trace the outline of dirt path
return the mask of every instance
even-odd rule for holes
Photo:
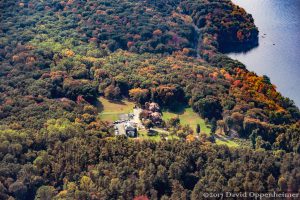
[[[201,41],[202,43],[200,35],[200,30],[194,23],[192,24],[196,32],[194,35],[194,47],[196,51],[196,57],[198,58],[202,58],[200,57],[200,53]]]

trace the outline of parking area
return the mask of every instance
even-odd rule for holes
[[[116,124],[114,125],[115,131],[115,135],[125,135],[126,134],[124,126],[124,123],[118,123],[120,124]]]
[[[115,131],[115,135],[126,135],[125,125],[128,124],[135,124],[135,125],[137,128],[138,129],[144,128],[139,118],[140,112],[143,110],[139,108],[134,108],[133,111],[133,113],[127,113],[121,114],[119,115],[119,119],[114,122],[113,121]]]

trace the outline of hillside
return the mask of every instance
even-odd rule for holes
[[[258,45],[258,30],[251,15],[228,0],[88,0],[53,0],[49,1],[35,0],[6,0],[0,2],[0,156],[0,199],[53,199],[151,199],[203,199],[201,187],[211,191],[288,191],[299,192],[300,113],[293,101],[282,96],[267,76],[261,77],[247,70],[243,64],[228,57],[221,52],[246,50]],[[188,107],[191,112],[212,127],[210,136],[192,140],[188,137],[196,126],[174,125],[173,129],[181,133],[180,140],[155,142],[126,139],[122,136],[115,137],[112,126],[108,119],[117,119],[112,113],[119,113],[122,107],[116,107],[116,112],[104,113],[99,107],[98,98],[104,99],[105,106],[111,106],[110,101],[122,101],[131,106],[136,105],[144,107],[147,102],[156,102],[164,110],[172,111],[180,107]],[[215,145],[215,132],[247,142],[236,148]],[[173,125],[167,120],[167,127]]]

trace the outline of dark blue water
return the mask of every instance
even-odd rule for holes
[[[254,71],[259,75],[266,75],[270,77],[272,83],[276,85],[278,89],[284,96],[288,97],[294,101],[299,108],[300,106],[300,0],[231,0],[236,4],[244,8],[247,12],[252,14],[256,24],[260,32],[259,39],[259,46],[245,53],[232,53],[228,54],[230,57],[238,60],[245,64],[250,71]]]

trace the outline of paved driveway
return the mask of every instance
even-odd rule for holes
[[[133,111],[134,116],[132,120],[134,122],[139,126],[143,124],[142,123],[140,119],[139,118],[140,114],[142,111],[142,109],[140,108],[135,108]]]
[[[139,116],[142,111],[142,109],[140,108],[135,108],[134,107],[133,112],[134,115],[132,119],[129,119],[128,114],[130,113],[120,115],[119,118],[122,122],[114,125],[115,127],[118,131],[119,132],[114,134],[119,135],[124,135],[126,134],[125,130],[125,126],[124,125],[128,122],[132,122],[136,123],[138,128],[141,129],[145,129],[145,128],[142,124],[141,119],[140,121]]]
[[[118,134],[115,135],[125,135],[126,134],[124,125],[125,123],[124,121],[123,123],[115,124],[115,126],[117,129],[118,130]]]

